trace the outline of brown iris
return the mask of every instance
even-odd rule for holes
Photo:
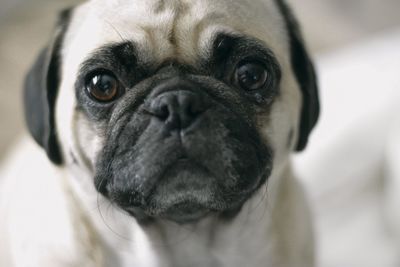
[[[240,87],[246,90],[251,91],[261,89],[265,86],[268,80],[268,73],[265,67],[260,63],[244,63],[237,68],[236,73],[236,81]]]
[[[109,102],[114,100],[119,96],[120,86],[119,82],[113,75],[105,73],[100,73],[102,74],[97,74],[92,77],[87,83],[86,88],[89,94],[96,100],[100,102]]]

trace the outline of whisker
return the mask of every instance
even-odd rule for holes
[[[104,21],[117,33],[123,42],[126,42],[127,41],[117,29],[112,23],[106,20]]]
[[[122,239],[130,242],[134,242],[134,240],[130,238],[126,237],[119,233],[110,226],[107,222],[105,218],[101,209],[100,204],[99,198],[100,194],[98,192],[96,201],[97,203],[97,208],[99,212],[101,218],[106,227],[110,230],[113,234]],[[109,206],[107,209],[111,208],[109,207],[114,207],[113,203],[111,202],[109,202]]]

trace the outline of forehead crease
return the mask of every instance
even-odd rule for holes
[[[221,15],[214,13],[210,14],[206,14],[203,18],[197,19],[192,18],[188,20],[187,17],[191,17],[192,10],[194,5],[193,1],[177,0],[159,0],[154,6],[154,14],[160,14],[164,12],[168,12],[172,14],[171,19],[168,23],[169,24],[168,29],[164,29],[164,34],[160,34],[160,30],[158,25],[151,25],[143,27],[142,28],[146,33],[150,41],[154,47],[166,45],[170,47],[169,53],[163,56],[168,59],[172,58],[180,60],[184,59],[188,57],[188,53],[185,53],[185,48],[189,48],[191,52],[189,54],[193,57],[194,51],[197,51],[200,34],[205,27]]]
[[[111,15],[105,10],[104,16],[115,31],[119,31],[125,40],[131,40],[141,47],[145,55],[157,61],[164,58],[170,58],[174,56],[177,50],[176,35],[176,31],[177,22],[183,13],[187,13],[190,8],[190,4],[179,0],[150,0],[139,4],[131,1],[125,1],[125,6],[120,6],[116,7],[118,11],[118,16]]]
[[[190,2],[185,2],[178,0],[158,0],[153,3],[151,9],[153,13],[158,14],[156,13],[161,13],[165,11],[170,8],[177,9],[175,10],[182,11],[177,13],[185,12],[189,9],[191,5]]]
[[[166,6],[165,0],[159,0],[158,2],[154,3],[154,5],[153,9],[155,13],[159,13],[165,10]]]
[[[134,42],[141,48],[144,57],[150,58],[154,61],[160,61],[173,58],[193,63],[199,50],[200,43],[205,39],[200,39],[203,31],[213,24],[217,24],[225,19],[226,14],[210,9],[206,8],[196,15],[196,9],[197,9],[194,1],[170,0],[161,0],[157,1],[149,1],[146,5],[147,16],[143,17],[124,11],[125,15],[120,15],[111,19],[108,13],[106,22],[113,32],[117,32],[120,39],[130,40]],[[134,14],[138,10],[131,9]],[[205,38],[207,43],[209,38]]]
[[[153,62],[161,62],[167,59],[176,59],[190,64],[195,63],[199,56],[204,56],[204,52],[211,51],[214,39],[218,32],[239,33],[254,36],[269,43],[274,50],[283,50],[280,36],[281,28],[273,20],[256,18],[249,20],[249,17],[243,15],[239,9],[244,9],[245,3],[235,2],[233,8],[228,0],[215,1],[201,0],[196,1],[188,0],[112,0],[108,1],[92,0],[92,4],[97,3],[95,8],[91,5],[85,6],[88,8],[82,11],[82,17],[86,17],[83,13],[95,15],[89,17],[90,24],[84,26],[86,30],[82,30],[82,38],[89,38],[86,36],[92,36],[86,46],[90,52],[101,46],[112,42],[131,41],[136,44],[142,56]],[[252,9],[272,9],[270,4],[261,7],[259,2],[255,2],[259,4],[248,3]],[[248,30],[257,24],[255,31],[259,36]],[[238,22],[246,20],[249,27]],[[276,14],[271,16],[270,12],[266,18],[280,16]],[[77,42],[76,47],[82,47],[82,42]],[[271,31],[270,25],[275,25]],[[277,42],[270,43],[275,38]],[[242,0],[246,3],[250,0]],[[262,31],[259,27],[265,28]],[[270,38],[272,33],[274,37]],[[266,23],[268,21],[273,23]]]

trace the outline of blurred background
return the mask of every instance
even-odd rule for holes
[[[48,40],[57,11],[65,7],[80,2],[76,0],[0,0],[0,126],[0,160],[21,134],[23,127],[22,110],[20,101],[22,82],[27,69],[40,49]],[[371,36],[400,27],[400,0],[393,0],[289,0],[300,19],[309,46],[315,57],[336,50],[354,43],[361,42]]]
[[[293,158],[298,177],[303,177],[315,218],[317,237],[318,266],[331,267],[396,267],[400,266],[400,121],[400,15],[400,0],[287,0],[292,6],[301,23],[305,37],[316,63],[320,84],[322,115],[305,153]],[[0,0],[0,162],[24,132],[24,121],[22,116],[21,93],[24,76],[40,49],[50,38],[57,11],[81,1],[74,0]]]

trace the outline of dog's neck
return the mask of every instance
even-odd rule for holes
[[[289,164],[285,164],[282,168],[275,171],[266,184],[251,199],[247,201],[238,215],[229,220],[216,217],[207,218],[195,224],[181,225],[166,221],[153,222],[147,225],[140,225],[131,217],[126,215],[110,204],[98,194],[96,199],[86,198],[95,194],[88,194],[82,191],[76,193],[75,189],[82,188],[82,184],[73,187],[71,193],[75,198],[75,202],[82,202],[87,210],[83,212],[75,211],[75,213],[84,214],[88,211],[88,219],[95,230],[94,234],[100,236],[104,243],[102,255],[108,255],[100,260],[106,266],[178,267],[197,266],[233,266],[294,266],[301,267],[302,263],[290,263],[292,259],[299,258],[299,254],[307,254],[306,257],[312,258],[312,252],[307,250],[310,246],[311,227],[308,214],[300,214],[296,211],[304,212],[308,210],[299,185],[293,177]],[[287,262],[278,262],[283,258],[287,258]]]

